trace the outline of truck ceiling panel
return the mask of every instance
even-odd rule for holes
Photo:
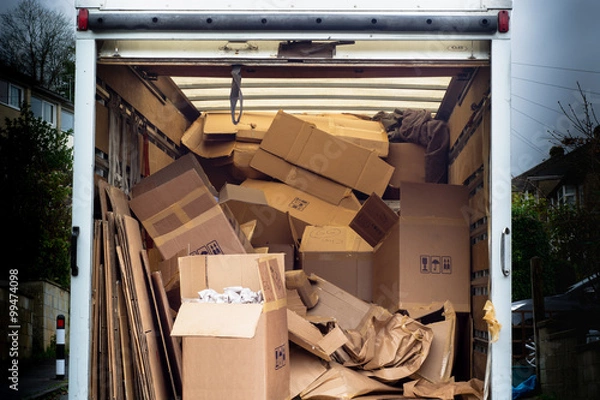
[[[371,116],[380,111],[392,112],[396,108],[403,109],[410,108],[425,109],[433,113],[438,111],[452,77],[431,77],[427,78],[383,78],[337,79],[328,78],[314,79],[279,79],[241,78],[244,111],[275,111],[283,109],[289,112],[346,112],[362,114]],[[171,77],[175,84],[199,112],[213,111],[228,111],[230,106],[231,78]]]
[[[444,117],[460,93],[460,86],[453,85],[451,100],[446,94],[452,82],[467,82],[475,69],[489,65],[490,41],[388,41],[382,42],[360,41],[337,42],[285,41],[160,41],[148,40],[113,41],[102,41],[98,62],[107,65],[129,65],[162,98],[168,98],[190,118],[198,113],[229,110],[233,65],[240,65],[243,106],[246,111],[275,111],[282,109],[291,112],[348,112],[371,116],[380,111],[388,112],[409,108],[424,109]],[[175,92],[177,99],[172,99]]]

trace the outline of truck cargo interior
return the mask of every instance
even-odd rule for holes
[[[427,399],[433,386],[447,393],[486,393],[506,389],[510,370],[491,369],[506,362],[504,356],[488,357],[496,341],[489,333],[502,329],[493,316],[492,291],[493,264],[507,256],[506,231],[499,232],[497,224],[505,225],[503,184],[493,185],[499,164],[492,150],[500,123],[491,112],[505,113],[506,104],[492,107],[493,87],[505,77],[505,64],[495,70],[493,55],[503,57],[507,46],[494,47],[497,27],[479,32],[381,35],[350,32],[288,34],[284,31],[189,34],[175,24],[145,38],[145,26],[123,35],[117,13],[115,23],[110,9],[89,20],[90,32],[81,31],[77,56],[95,59],[78,63],[80,85],[76,102],[74,240],[79,243],[74,262],[72,303],[90,294],[88,343],[74,337],[84,331],[76,325],[81,311],[74,314],[71,333],[75,350],[87,349],[87,355],[70,353],[70,391],[91,398],[235,398],[304,399],[321,398],[332,381],[338,398],[392,399],[407,393]],[[199,304],[195,294],[221,285],[264,291],[265,307],[218,309]],[[357,360],[375,337],[401,344],[392,360]],[[85,239],[87,152],[93,147],[93,220],[88,254]],[[85,257],[90,256],[89,289],[78,284],[87,274]],[[255,363],[253,371],[235,366],[236,353],[244,363]],[[504,302],[498,305],[501,320],[507,316]],[[493,89],[505,99],[508,88]],[[385,320],[388,333],[378,332]],[[274,342],[289,335],[289,343]],[[400,339],[391,335],[410,332]]]

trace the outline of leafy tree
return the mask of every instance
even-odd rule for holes
[[[546,220],[547,206],[545,200],[536,200],[521,194],[513,194],[512,207],[512,267],[513,273],[512,282],[512,301],[531,298],[530,259],[536,256],[542,259],[545,273],[544,286],[547,294],[554,294],[553,263],[551,256],[548,226]]]
[[[72,84],[74,80],[74,63],[75,45],[74,28],[65,15],[55,10],[46,9],[36,0],[23,0],[12,10],[0,16],[0,62],[33,78],[42,86],[72,100]]]
[[[21,281],[44,279],[53,281],[68,287],[70,274],[70,241],[72,174],[72,150],[68,145],[69,133],[52,127],[41,119],[35,117],[28,106],[24,103],[20,116],[12,120],[7,118],[5,127],[0,130],[0,213],[5,234],[0,242],[1,253],[13,261],[1,263],[6,278],[8,269],[18,268]]]
[[[560,260],[562,265],[559,271],[561,275],[559,282],[568,285],[599,271],[598,264],[600,257],[600,216],[596,211],[583,207],[564,204],[553,208],[549,214],[548,223],[553,256],[556,260]],[[560,288],[564,290],[565,286]]]

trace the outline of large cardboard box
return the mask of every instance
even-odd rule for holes
[[[159,250],[164,259],[169,259],[182,250],[187,250],[189,254],[229,254],[253,252],[253,248],[241,230],[237,221],[225,206],[217,204],[214,191],[194,155],[190,153],[157,172],[144,179],[133,188],[130,208],[141,222]]]
[[[307,226],[304,231],[299,250],[301,267],[308,275],[315,274],[337,286],[349,293],[365,301],[371,302],[372,296],[372,270],[373,248],[354,231],[350,227],[322,226]]]
[[[232,212],[238,222],[243,224],[252,221],[256,221],[256,225],[251,242],[256,247],[268,247],[274,244],[286,244],[291,245],[295,243],[295,239],[292,233],[291,222],[289,217],[285,212],[270,206],[264,192],[258,188],[237,185],[235,184],[225,184],[221,189],[219,196],[219,200],[220,204],[226,205]]]
[[[266,200],[268,205],[281,213],[289,215],[293,223],[297,237],[301,237],[305,227],[308,225],[323,225],[348,226],[356,214],[358,210],[345,207],[342,205],[337,206],[297,189],[285,184],[277,182],[247,179],[239,186],[257,189],[262,191]],[[355,197],[352,196],[346,199],[351,202],[355,202]],[[344,204],[344,199],[341,204]]]
[[[387,157],[389,150],[389,142],[387,133],[382,123],[378,121],[363,119],[350,114],[297,114],[297,117],[313,124],[319,129],[366,148],[374,150],[381,157]]]
[[[401,182],[425,182],[425,148],[416,144],[410,143],[389,143],[389,153],[385,160],[395,168],[389,183],[392,188],[398,188]]]
[[[346,186],[350,187],[367,194],[376,193],[381,196],[386,189],[394,168],[380,158],[375,151],[347,141],[316,128],[315,125],[280,110],[265,135],[261,143],[261,148],[291,163],[326,177]]]
[[[287,324],[286,292],[283,275],[283,254],[260,255],[248,254],[246,255],[192,256],[179,258],[182,303],[173,327],[171,334],[182,338],[182,400],[198,399],[215,400],[248,399],[262,400],[266,399],[283,400],[290,398],[289,350]],[[209,287],[221,293],[224,288],[233,286],[247,287],[254,291],[261,290],[265,300],[263,304],[213,304],[185,301],[198,297],[198,292]]]
[[[390,214],[388,206],[376,196],[371,196],[350,226],[371,244],[375,244],[373,264],[373,301],[391,311],[417,307],[423,304],[452,302],[457,312],[470,312],[470,242],[468,216],[468,191],[467,186],[403,182],[400,186],[400,215]]]
[[[251,167],[282,182],[333,204],[338,205],[345,199],[352,195],[352,189],[346,186],[340,184],[332,180],[290,163],[281,158],[260,148],[254,155],[250,163]],[[357,210],[361,207],[358,201],[355,204]]]

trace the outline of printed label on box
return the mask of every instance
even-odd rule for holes
[[[302,211],[309,205],[308,201],[300,198],[296,197],[289,205],[290,208]]]
[[[420,273],[425,274],[452,274],[452,261],[450,256],[424,255],[419,256],[419,265]]]
[[[202,246],[195,250],[190,253],[190,255],[212,255],[223,254],[223,252],[219,244],[216,240],[214,240]]]
[[[287,360],[286,347],[285,345],[281,345],[275,349],[275,369],[277,370],[282,368],[287,364]]]

